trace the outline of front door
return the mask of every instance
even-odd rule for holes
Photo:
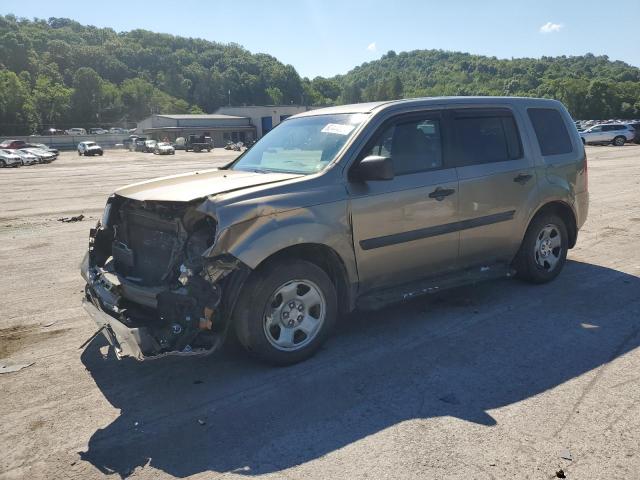
[[[516,120],[510,109],[469,109],[457,110],[450,113],[453,143],[452,153],[459,180],[460,252],[459,262],[462,268],[510,261],[517,251],[531,213],[529,209],[537,204],[536,176],[532,154],[525,154]]]
[[[432,112],[416,115],[395,117],[381,128],[358,158],[361,159],[369,155],[391,156],[395,177],[390,181],[351,182],[349,186],[354,242],[361,292],[402,284],[455,269],[458,252],[459,233],[447,228],[457,220],[458,196],[458,182],[455,169],[445,163],[442,119],[439,113]]]

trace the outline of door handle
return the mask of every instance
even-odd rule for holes
[[[441,201],[447,196],[451,195],[455,193],[455,189],[446,189],[439,187],[437,188],[427,196],[431,197],[429,198],[433,198],[439,201]]]
[[[519,174],[514,178],[514,182],[516,182],[522,185],[523,185],[529,181],[532,177],[532,175],[530,174]]]

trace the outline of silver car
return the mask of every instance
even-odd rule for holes
[[[154,147],[153,149],[153,153],[155,154],[162,155],[174,155],[175,153],[175,149],[170,143],[164,142],[157,142]]]
[[[634,128],[626,124],[616,123],[608,123],[593,126],[584,131],[580,132],[583,143],[588,144],[612,144],[616,146],[622,146],[627,142],[631,142],[634,138],[636,133]]]
[[[19,149],[17,150],[11,150],[13,153],[19,156],[22,162],[22,165],[32,165],[38,163],[39,163],[39,161],[38,157],[27,151],[23,149]]]
[[[31,154],[37,157],[39,163],[50,163],[58,157],[53,152],[39,148],[26,148],[20,150]]]
[[[273,364],[290,364],[309,358],[325,341],[339,316],[356,309],[372,309],[477,281],[514,276],[533,283],[550,282],[563,270],[568,250],[574,246],[588,211],[587,163],[583,144],[567,110],[558,101],[524,98],[458,97],[404,100],[333,107],[303,113],[287,119],[226,167],[137,183],[117,190],[108,200],[102,219],[91,232],[89,248],[81,269],[87,284],[84,305],[119,357],[130,356],[140,360],[171,355],[204,355],[215,351],[232,331],[251,354]]]
[[[0,168],[9,167],[17,167],[22,165],[22,160],[20,156],[15,154],[12,150],[4,149],[0,149]]]

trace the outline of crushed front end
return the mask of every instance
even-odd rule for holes
[[[82,275],[87,282],[84,301],[85,308],[113,347],[118,358],[129,356],[140,360],[172,355],[199,355],[210,354],[222,345],[228,329],[235,298],[240,287],[248,275],[250,269],[236,259],[227,255],[209,256],[215,241],[217,221],[197,209],[202,201],[188,202],[139,201],[115,195],[109,199],[102,219],[91,232],[89,248],[81,267]]]

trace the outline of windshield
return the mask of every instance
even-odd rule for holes
[[[96,145],[94,142],[86,142],[85,145],[89,147]]]
[[[356,129],[367,117],[363,114],[337,114],[335,115],[322,115],[298,118],[287,120],[266,135],[241,157],[231,168],[235,170],[265,172],[279,172],[303,174],[316,173],[325,168],[334,158]]]

